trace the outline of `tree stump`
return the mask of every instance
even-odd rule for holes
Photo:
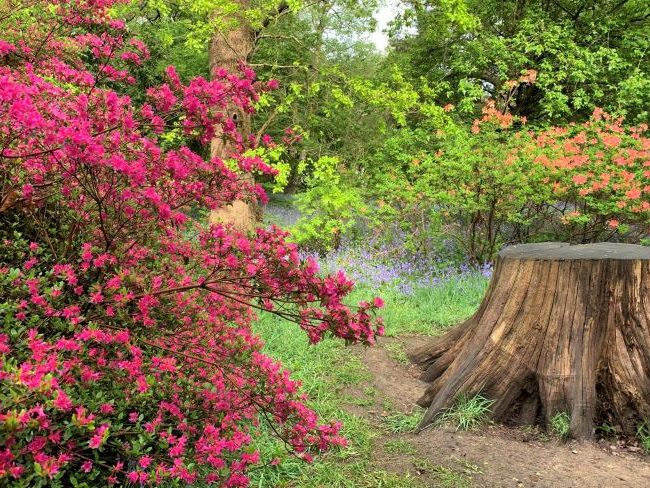
[[[592,438],[595,426],[604,423],[617,427],[625,434],[633,434],[639,422],[650,417],[650,248],[635,245],[606,243],[581,245],[545,243],[515,246],[502,251],[498,257],[492,281],[479,309],[474,316],[445,335],[410,353],[411,360],[423,368],[422,379],[431,384],[417,403],[428,409],[419,428],[430,425],[439,413],[452,405],[459,394],[482,395],[493,400],[491,415],[495,421],[519,424],[548,424],[555,414],[565,411],[571,418],[571,434],[576,439]]]

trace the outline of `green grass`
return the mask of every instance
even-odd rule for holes
[[[614,438],[619,435],[619,429],[615,426],[613,426],[607,423],[602,423],[604,424],[596,426],[596,430],[602,437],[607,438]]]
[[[414,432],[422,419],[424,412],[421,408],[410,413],[406,413],[398,412],[390,414],[382,418],[382,422],[387,430],[395,434]]]
[[[570,416],[565,412],[558,412],[552,417],[550,425],[552,432],[561,439],[565,440],[569,438],[570,434]]]
[[[430,475],[434,479],[436,484],[434,486],[438,488],[471,488],[471,482],[468,476],[461,472],[452,469],[442,465],[434,465],[428,459],[416,458],[413,463],[414,466],[417,472]]]
[[[468,488],[472,485],[470,479],[464,474],[441,465],[434,467],[432,472],[437,481],[437,486],[441,488]]]
[[[650,421],[645,420],[638,428],[636,435],[641,447],[646,453],[650,454]]]
[[[266,342],[265,351],[278,359],[292,372],[292,378],[302,381],[302,390],[309,395],[309,404],[320,416],[323,421],[338,419],[343,422],[343,434],[349,441],[349,448],[335,450],[318,457],[313,464],[308,464],[287,454],[282,444],[266,431],[256,440],[256,446],[264,455],[267,462],[277,456],[283,461],[277,466],[268,466],[251,472],[251,487],[298,487],[302,488],[339,487],[383,487],[387,488],[418,487],[417,480],[407,473],[399,475],[389,473],[373,465],[372,456],[378,432],[363,418],[349,413],[345,408],[345,387],[358,384],[367,379],[369,374],[357,356],[339,340],[327,339],[316,345],[309,346],[305,333],[295,325],[272,316],[265,315],[256,323],[256,330]],[[369,397],[374,393],[366,389]]]
[[[490,412],[490,408],[494,401],[486,398],[480,394],[475,395],[471,397],[465,394],[460,394],[456,400],[453,406],[441,413],[437,420],[439,424],[446,425],[453,425],[457,430],[466,431],[477,428],[488,422],[488,416]]]
[[[406,353],[404,346],[399,343],[395,342],[393,343],[386,343],[383,347],[388,353],[389,357],[394,360],[401,364],[406,365],[410,364],[410,361]]]
[[[343,397],[342,400],[352,405],[363,407],[368,407],[374,405],[376,401],[377,393],[378,393],[376,389],[372,387],[365,387],[362,393],[357,392],[353,392]]]
[[[388,453],[399,454],[413,455],[417,453],[417,451],[413,445],[409,442],[405,440],[400,439],[388,440],[384,445],[384,448]]]
[[[477,274],[458,278],[453,278],[434,287],[415,289],[413,295],[406,295],[394,289],[372,290],[361,287],[353,293],[352,300],[366,299],[373,295],[381,295],[385,302],[385,306],[382,312],[386,325],[386,335],[392,337],[404,334],[415,334],[438,335],[448,328],[461,322],[473,314],[477,308],[486,290],[488,281],[485,277]]]

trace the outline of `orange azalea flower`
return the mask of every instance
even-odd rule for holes
[[[631,199],[638,199],[641,195],[641,190],[637,188],[632,188],[634,189],[631,189],[626,192],[626,196]]]
[[[624,170],[621,173],[623,177],[626,182],[630,182],[635,179],[635,174]]]
[[[585,175],[579,174],[572,177],[574,183],[580,185],[586,183],[587,179],[588,179]]]
[[[610,135],[604,135],[602,138],[603,144],[608,147],[617,147],[619,146],[621,142],[621,138],[616,136]]]

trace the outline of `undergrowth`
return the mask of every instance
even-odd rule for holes
[[[565,412],[557,412],[552,418],[550,423],[551,431],[558,437],[563,440],[569,439],[570,433],[570,416]]]
[[[486,398],[480,394],[472,396],[462,393],[457,398],[453,406],[447,409],[440,414],[437,421],[440,425],[453,425],[457,430],[466,431],[474,429],[488,422],[489,418],[490,408],[494,401]]]
[[[650,454],[650,421],[645,420],[638,428],[636,435],[641,447],[648,454]]]

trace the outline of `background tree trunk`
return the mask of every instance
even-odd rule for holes
[[[231,73],[236,73],[241,63],[246,63],[254,47],[254,32],[243,16],[236,20],[236,26],[217,31],[210,42],[209,49],[209,57],[210,72],[213,77],[216,68],[224,68]],[[231,223],[240,230],[252,230],[257,222],[261,217],[259,206],[254,203],[238,200],[227,206],[211,212],[209,221]],[[225,160],[229,158],[234,149],[231,142],[218,131],[211,143],[211,157],[218,157]],[[238,108],[232,106],[229,110],[229,115],[236,123],[239,131],[245,139],[251,134],[251,116]],[[242,14],[250,6],[248,0],[240,0]],[[250,174],[244,177],[252,184],[253,178]]]
[[[593,436],[595,423],[605,423],[619,428],[622,433],[633,434],[639,422],[650,415],[650,249],[642,246],[606,243],[571,246],[557,242],[516,246],[503,251],[498,256],[494,277],[479,309],[474,316],[442,337],[411,353],[411,359],[423,369],[422,378],[431,384],[417,403],[428,408],[420,428],[431,424],[440,412],[451,406],[459,393],[480,394],[495,401],[490,409],[494,420],[520,424],[548,424],[556,413],[565,412],[571,416],[571,433],[574,438],[584,439]]]

